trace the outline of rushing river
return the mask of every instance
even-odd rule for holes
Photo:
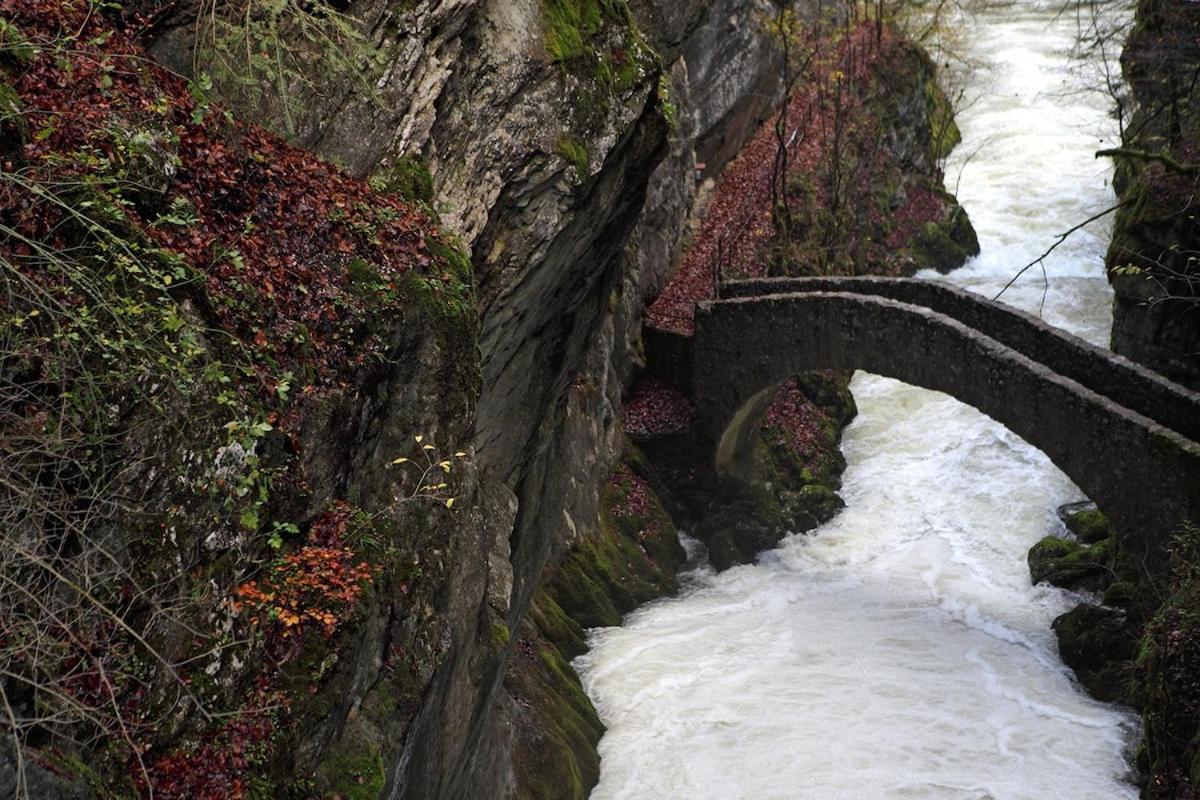
[[[590,652],[576,663],[609,731],[601,742],[602,773],[595,800],[753,800],[915,798],[966,800],[1102,800],[1137,797],[1128,780],[1128,751],[1138,731],[1135,717],[1087,698],[1058,659],[1050,622],[1078,601],[1060,590],[1031,585],[1024,557],[1029,546],[1056,527],[1055,508],[1082,495],[1042,454],[990,419],[948,397],[860,372],[852,385],[861,413],[845,434],[844,513],[814,533],[790,538],[755,565],[693,575],[685,593],[634,612],[622,627],[593,631]],[[1076,22],[1053,7],[1024,3],[975,12],[962,20],[963,47],[980,66],[969,75],[968,106],[958,117],[965,138],[946,170],[980,235],[984,252],[949,280],[993,296],[1019,267],[1035,258],[1064,231],[1112,203],[1108,165],[1091,154],[1113,142],[1106,97],[1077,92],[1067,64]],[[1101,265],[1108,231],[1103,222],[1070,239],[1045,262],[1050,282],[1043,301],[1042,271],[1034,269],[1005,298],[1097,343],[1107,342],[1111,299]]]

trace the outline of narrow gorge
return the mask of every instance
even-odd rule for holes
[[[1198,798],[1200,782],[1200,488],[1190,412],[1200,409],[1194,197],[1200,174],[1200,5],[1193,2],[904,4],[761,0],[0,0],[0,442],[0,797],[62,799],[582,800],[589,798]],[[720,378],[700,354],[710,308],[776,280],[847,277],[953,286],[1009,304],[1129,360],[1135,394],[1168,398],[1167,422],[1119,394],[1103,400],[1168,444],[1143,462],[1183,464],[1145,479],[1137,451],[1098,428],[1078,444],[1107,475],[1145,498],[1086,497],[1044,454],[980,411],[938,393],[835,365],[772,379],[715,438],[704,417]],[[892,347],[966,381],[977,364],[949,359],[917,338]],[[735,362],[765,342],[723,342]]]

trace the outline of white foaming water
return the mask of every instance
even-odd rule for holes
[[[1128,780],[1127,750],[1138,728],[1134,716],[1086,698],[1059,661],[1050,622],[1076,601],[1057,589],[1031,586],[1025,561],[1026,549],[1057,525],[1053,509],[1081,494],[1039,451],[988,418],[948,397],[860,372],[852,384],[861,414],[846,432],[845,512],[812,534],[790,538],[755,565],[697,574],[683,596],[655,603],[629,616],[622,627],[593,631],[590,652],[575,662],[608,730],[601,743],[602,775],[593,800],[793,800],[797,798],[975,800],[1089,800],[1137,797]],[[1076,29],[1072,19],[1054,20],[1057,7],[1022,4],[980,10],[962,21],[968,52],[985,65],[970,76],[969,95],[979,98],[958,117],[965,137],[947,170],[951,185],[961,167],[959,194],[981,238],[983,253],[949,280],[990,296],[1065,231],[1112,203],[1107,165],[1091,156],[1114,136],[1103,97],[1069,93],[1068,52]],[[1051,282],[1044,301],[1041,270],[1033,270],[1003,298],[1099,344],[1107,341],[1111,300],[1101,263],[1108,230],[1103,222],[1070,239],[1045,262]]]

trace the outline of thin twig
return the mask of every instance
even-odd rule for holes
[[[1057,240],[1051,245],[1038,257],[1021,268],[992,299],[996,301],[1026,272],[1033,267],[1040,264],[1059,246],[1067,240],[1071,235],[1090,224],[1128,204],[1129,200],[1124,200],[1094,215],[1059,235]]]

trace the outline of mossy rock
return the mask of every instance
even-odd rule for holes
[[[548,586],[548,596],[582,628],[614,626],[620,624],[621,617],[642,603],[674,592],[676,588],[675,571],[687,558],[678,540],[676,528],[651,486],[625,464],[621,464],[603,493],[599,529],[584,533],[568,553]],[[636,502],[629,502],[636,493]]]
[[[573,659],[587,651],[586,639],[583,627],[565,612],[562,608],[543,588],[539,588],[535,594],[528,613],[529,618],[546,639],[557,647],[567,659]]]
[[[828,374],[821,372],[807,372],[796,376],[797,385],[805,395],[841,426],[845,426],[857,416],[857,405],[849,388],[850,372],[835,372]]]
[[[557,152],[576,170],[578,180],[586,179],[589,174],[590,156],[586,145],[574,136],[564,135],[558,141],[556,147]]]
[[[1093,697],[1106,702],[1125,701],[1131,694],[1132,661],[1136,653],[1138,638],[1135,628],[1122,611],[1086,604],[1081,604],[1054,621],[1053,628],[1058,640],[1060,655],[1064,663],[1074,671],[1078,680]]]
[[[958,202],[956,197],[947,192],[942,195],[953,206],[946,224],[950,239],[962,249],[969,258],[980,254],[981,248],[976,231],[970,221],[968,213]]]
[[[951,104],[935,79],[928,79],[925,85],[926,95],[926,104],[931,133],[930,154],[935,162],[944,160],[962,140],[961,132],[956,123]]]
[[[1098,510],[1092,509],[1078,512],[1065,517],[1064,522],[1068,530],[1082,542],[1089,544],[1096,544],[1109,538],[1112,534],[1112,529],[1106,517]]]
[[[1031,548],[1027,558],[1033,584],[1045,582],[1067,589],[1097,591],[1101,590],[1110,578],[1112,555],[1109,540],[1090,546],[1071,540],[1051,536],[1044,538]]]
[[[528,705],[516,714],[515,725],[523,729],[522,735],[515,737],[516,744],[512,756],[515,781],[514,797],[518,800],[585,800],[599,777],[599,757],[596,748],[604,729],[577,676],[555,647],[543,643],[534,645],[534,652],[517,656],[506,682],[514,695],[522,698]]]
[[[798,532],[811,530],[835,517],[846,505],[840,496],[829,487],[819,483],[813,483],[803,487],[798,491],[781,493],[780,501],[791,531]]]
[[[958,243],[951,234],[951,230],[945,223],[928,222],[919,230],[910,243],[910,251],[917,270],[932,269],[944,274],[952,271],[962,265],[970,255],[966,248]]]

